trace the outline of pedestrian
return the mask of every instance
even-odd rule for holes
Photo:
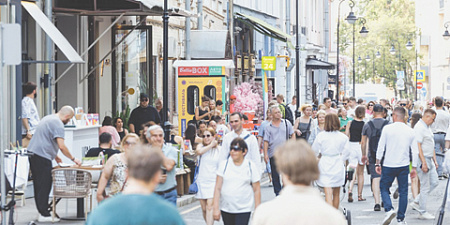
[[[270,110],[269,108],[266,112],[267,117],[266,118],[261,124],[258,129],[258,133],[257,138],[258,142],[258,146],[260,149],[261,154],[262,158],[264,158],[264,131],[268,124],[269,125],[270,124],[272,120],[272,116],[270,112]],[[269,178],[269,186],[270,188],[273,184],[272,183],[272,177],[270,165],[270,161],[269,163],[266,163],[263,159],[264,168],[264,173],[267,173]]]
[[[73,156],[67,147],[64,142],[64,125],[68,123],[73,118],[74,112],[73,108],[69,106],[64,106],[55,114],[46,116],[42,119],[37,127],[28,147],[28,151],[32,152],[35,154],[29,157],[30,168],[33,180],[35,203],[39,213],[38,222],[59,222],[58,218],[52,219],[49,210],[49,196],[52,186],[52,179],[51,172],[53,168],[52,165],[52,160],[54,160],[58,163],[62,163],[62,159],[57,156],[59,150],[68,158],[77,165],[81,165],[81,161]]]
[[[411,176],[414,177],[416,173],[417,157],[412,152],[413,145],[418,144],[415,140],[414,131],[404,123],[404,119],[407,112],[403,107],[396,107],[393,112],[393,119],[394,123],[388,125],[383,128],[377,149],[376,156],[376,165],[375,165],[377,174],[381,175],[380,186],[381,194],[386,214],[382,224],[389,224],[396,215],[398,224],[406,224],[405,217],[408,201],[408,178],[410,162],[412,162]],[[392,205],[391,199],[388,191],[396,177],[398,182],[399,204],[397,214],[396,214]]]
[[[208,128],[203,135],[203,143],[198,146],[196,152],[198,156],[198,173],[196,181],[198,187],[198,191],[195,197],[200,200],[200,203],[205,221],[207,225],[211,225],[214,223],[213,216],[213,203],[214,191],[216,180],[217,166],[219,162],[219,148],[218,143],[216,140],[216,134],[214,129]]]
[[[434,135],[435,149],[436,158],[439,165],[442,165],[444,159],[445,153],[445,141],[447,129],[449,128],[450,122],[450,116],[449,112],[443,110],[443,99],[440,97],[435,97],[434,100],[436,116],[435,121],[431,126],[431,129]],[[438,168],[437,171],[440,180],[445,179],[443,178],[448,178],[448,175],[443,173],[443,168]]]
[[[281,112],[279,106],[275,105],[270,108],[270,112],[272,116],[272,120],[270,124],[267,125],[264,131],[264,159],[265,163],[270,163],[272,175],[273,186],[275,195],[278,196],[282,188],[280,180],[280,176],[278,173],[274,157],[277,147],[281,145],[288,140],[291,139],[295,140],[294,131],[290,122],[286,119],[282,120],[281,117]]]
[[[110,197],[115,195],[123,191],[128,184],[127,173],[127,163],[128,157],[131,153],[131,148],[136,146],[139,142],[139,138],[135,133],[130,133],[124,137],[121,143],[121,154],[114,154],[105,164],[98,182],[97,195],[97,202],[99,203],[104,200],[106,196]],[[106,193],[106,187],[109,181],[109,193]]]
[[[163,119],[163,100],[161,98],[157,98],[155,101],[155,108],[157,111],[159,115],[161,120]],[[170,113],[168,109],[167,115],[167,119],[170,118]]]
[[[326,113],[327,114],[332,113],[337,114],[337,110],[336,110],[330,106],[332,106],[332,103],[331,98],[327,97],[326,96],[323,100],[323,104],[325,105],[325,109],[324,109]],[[319,107],[320,109],[320,106]]]
[[[364,127],[365,107],[363,106],[358,106],[355,111],[355,115],[354,120],[348,122],[346,130],[346,134],[349,138],[350,144],[349,142],[350,152],[349,167],[356,169],[356,176],[358,183],[358,201],[363,201],[367,200],[363,197],[364,177],[364,166],[367,162],[367,158],[366,154],[363,154],[361,147],[362,132]],[[353,202],[353,197],[352,195],[353,187],[355,183],[355,179],[352,179],[349,186],[348,195],[348,202]]]
[[[410,205],[413,209],[418,210],[420,214],[419,219],[433,220],[436,218],[431,214],[426,211],[427,198],[430,194],[438,185],[438,175],[436,170],[439,166],[436,160],[434,137],[433,133],[430,128],[431,124],[435,121],[436,116],[436,112],[432,109],[426,109],[423,116],[415,126],[414,131],[418,147],[418,154],[420,161],[418,167],[420,168],[417,172],[420,182],[421,192]]]
[[[224,136],[229,133],[229,129],[228,128],[222,121],[222,117],[220,116],[214,116],[210,122],[210,125],[213,120],[216,125],[215,129],[216,133],[218,136],[219,144],[221,144]]]
[[[344,225],[348,223],[344,218],[342,213],[324,201],[318,190],[311,186],[312,182],[319,178],[319,170],[315,156],[309,144],[304,140],[298,140],[294,141],[290,141],[278,147],[281,149],[275,153],[275,162],[279,165],[278,169],[283,176],[285,186],[278,197],[272,200],[262,204],[254,211],[252,222],[253,225],[271,225],[275,224],[282,225],[295,224],[299,225],[308,224],[329,224]]]
[[[184,225],[182,218],[179,214],[178,210],[174,206],[153,193],[155,191],[155,187],[159,185],[161,174],[161,165],[164,164],[164,157],[159,149],[154,149],[147,145],[139,145],[131,150],[126,162],[128,166],[128,176],[127,185],[124,189],[122,194],[106,200],[91,212],[85,224],[90,225],[106,224],[111,225],[120,225],[124,224],[133,225],[149,224],[160,225]]]
[[[375,103],[374,101],[371,101],[367,104],[366,109],[366,115],[365,117],[367,121],[373,118],[374,107]]]
[[[115,148],[119,146],[120,140],[120,136],[117,131],[115,127],[111,125],[113,125],[112,118],[109,116],[105,116],[103,121],[102,123],[102,127],[99,128],[99,132],[100,136],[101,134],[106,132],[110,134],[112,138],[112,147]]]
[[[116,154],[120,153],[120,151],[115,149],[112,149],[112,138],[110,134],[106,132],[103,133],[99,135],[99,147],[89,149],[85,156],[88,157],[97,157],[101,154],[106,157],[107,160],[111,158],[114,154]]]
[[[191,153],[195,152],[196,148],[198,144],[202,143],[203,139],[202,138],[197,136],[196,125],[192,123],[188,123],[188,126],[185,131],[183,139],[184,147],[183,161],[190,170],[190,178],[192,182],[194,179],[194,173],[196,165],[196,157],[195,155],[191,155]]]
[[[324,131],[325,121],[326,112],[323,110],[319,110],[317,113],[317,121],[314,125],[312,129],[311,134],[308,140],[308,142],[311,146],[313,144],[316,137],[320,132]]]
[[[348,100],[348,106],[347,115],[350,117],[355,118],[355,112],[357,105],[356,98],[354,97],[350,97]]]
[[[212,111],[210,111],[209,105],[210,101],[209,97],[205,96],[201,96],[202,104],[199,106],[195,108],[195,114],[193,120],[197,122],[198,121],[204,120],[205,121],[209,121],[212,115]]]
[[[212,117],[216,116],[220,116],[221,115],[221,111],[217,110],[216,105],[216,104],[215,100],[211,99],[209,103],[209,108],[211,112],[211,116],[210,116],[212,120]]]
[[[383,118],[384,109],[380,104],[376,104],[373,108],[374,112],[373,115],[373,119],[365,123],[362,133],[361,144],[362,156],[368,156],[368,170],[370,174],[371,180],[371,185],[374,199],[375,203],[374,207],[374,211],[381,211],[380,198],[380,175],[376,171],[376,156],[378,147],[378,143],[383,129],[389,122]]]
[[[350,108],[348,102],[349,102],[349,98],[345,97],[344,97],[342,101],[342,105],[347,111],[347,113]]]
[[[146,137],[150,145],[155,148],[160,150],[163,154],[162,173],[161,180],[158,186],[154,189],[155,193],[159,195],[166,200],[176,206],[177,196],[177,192],[176,185],[177,187],[176,176],[176,168],[178,156],[177,150],[170,145],[164,144],[164,133],[162,128],[159,125],[155,125],[148,128],[146,135]]]
[[[418,204],[420,203],[417,201],[414,200],[419,198],[416,197],[420,194],[419,193],[420,189],[419,178],[420,177],[416,176],[412,178],[411,179],[411,189],[413,202],[414,202]],[[422,114],[416,113],[412,113],[410,121],[411,121],[410,125],[412,129],[414,129],[416,124],[417,124],[422,117]]]
[[[319,166],[320,176],[316,183],[320,186],[324,188],[326,202],[338,209],[340,200],[339,196],[340,194],[340,187],[344,185],[345,181],[345,167],[344,162],[349,156],[349,141],[347,136],[339,131],[340,125],[339,119],[337,115],[332,113],[326,115],[325,120],[324,132],[319,133],[316,138],[312,147],[319,159],[318,168]]]
[[[258,168],[260,168],[260,160],[261,162],[260,154],[256,137],[249,132],[243,128],[244,119],[242,114],[238,112],[235,112],[230,115],[230,124],[232,127],[232,131],[223,137],[221,152],[220,150],[219,162],[226,160],[230,157],[230,149],[231,143],[235,138],[239,137],[243,139],[246,143],[248,150],[245,156],[246,159],[253,162],[254,165]]]
[[[297,103],[296,105],[297,99],[298,98],[294,95],[292,98],[292,102],[291,103],[287,105],[293,114],[294,121],[297,117],[296,112],[298,110],[297,107]]]
[[[237,137],[229,144],[230,157],[220,163],[217,170],[217,177],[215,187],[213,203],[214,203],[214,219],[219,220],[221,215],[225,225],[241,225],[248,224],[250,219],[251,211],[257,208],[261,201],[260,178],[259,168],[251,160],[247,160],[244,156],[248,152],[248,148],[246,142],[243,138]]]
[[[221,100],[217,100],[216,103],[216,108],[215,106],[216,110],[220,113],[219,117],[220,116],[224,113],[222,113],[223,107],[223,101]]]
[[[353,120],[353,118],[347,116],[347,110],[343,107],[338,110],[338,114],[340,122],[340,129],[338,129],[342,132],[345,132],[348,122]]]
[[[302,112],[302,116],[297,118],[294,125],[294,129],[296,134],[296,139],[301,139],[308,140],[311,134],[311,132],[314,128],[315,123],[311,117],[312,113],[312,106],[308,104],[305,104],[301,106],[300,111]]]
[[[156,124],[160,124],[161,120],[160,116],[158,112],[154,107],[149,105],[149,98],[147,94],[141,92],[140,97],[140,104],[137,108],[133,109],[130,115],[128,123],[130,131],[130,132],[135,133],[138,135],[140,135],[142,129],[142,125],[150,121],[155,123]]]
[[[198,126],[197,133],[198,131],[197,135],[200,137],[204,136],[203,135],[203,132],[207,129],[208,125],[208,124],[205,120],[202,120],[198,121]]]
[[[27,147],[40,121],[39,114],[34,100],[36,97],[36,91],[37,85],[33,82],[28,82],[23,86],[24,96],[22,102],[22,145],[24,148]]]
[[[229,108],[229,112],[230,114],[235,112],[235,111],[236,96],[235,95],[231,95],[230,98]]]
[[[276,100],[280,109],[281,115],[282,115],[282,119],[286,119],[287,120],[292,124],[294,123],[294,118],[293,114],[294,114],[290,109],[284,102],[284,97],[282,94],[278,94],[276,98]]]
[[[113,125],[116,129],[117,133],[118,133],[120,138],[120,142],[122,141],[125,136],[129,133],[127,129],[123,127],[123,119],[120,117],[115,117],[113,121]]]

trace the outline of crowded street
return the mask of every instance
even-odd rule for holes
[[[99,225],[362,225],[450,224],[450,0],[95,0],[0,0],[0,225],[48,225],[52,224]]]

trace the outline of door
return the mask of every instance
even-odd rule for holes
[[[149,104],[153,104],[153,92],[154,88],[153,75],[153,60],[151,56],[152,50],[152,26],[141,26],[133,30],[134,26],[116,26],[113,30],[113,38],[112,47],[116,49],[113,54],[112,71],[113,75],[112,84],[113,104],[113,113],[121,112],[125,112],[128,107],[132,110],[139,105],[139,96],[142,92],[148,94],[150,100]]]

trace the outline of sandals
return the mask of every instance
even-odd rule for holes
[[[353,202],[353,199],[352,194],[350,191],[348,194],[348,201],[349,203]]]
[[[366,201],[366,199],[361,196],[363,195],[359,195],[358,197],[358,201]]]

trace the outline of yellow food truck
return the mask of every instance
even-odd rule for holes
[[[215,101],[220,100],[224,103],[221,110],[224,112],[227,104],[229,84],[229,76],[234,66],[233,60],[181,60],[175,62],[173,66],[176,70],[177,83],[177,103],[178,121],[179,135],[184,137],[184,132],[186,129],[188,122],[194,118],[195,108],[201,104],[201,96],[207,96]]]

